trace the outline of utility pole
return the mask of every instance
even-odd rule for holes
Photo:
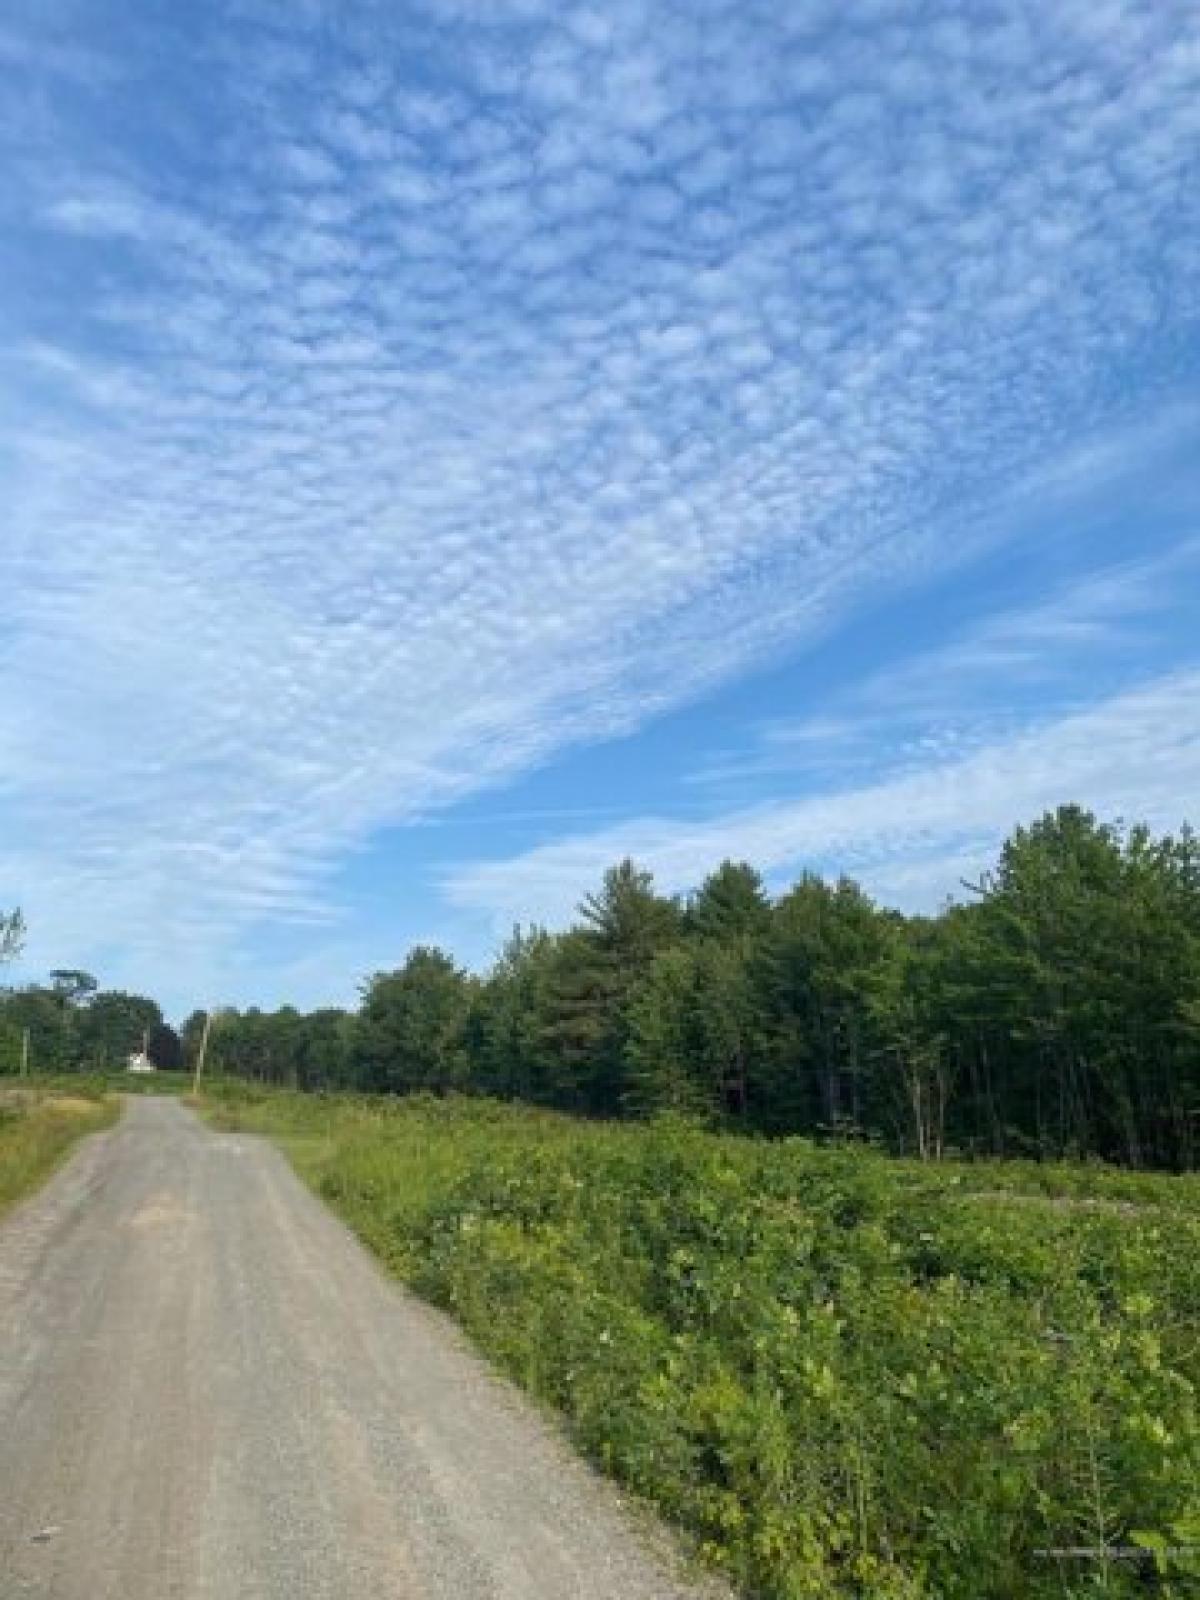
[[[192,1090],[193,1095],[198,1093],[206,1056],[213,1013],[207,1010],[197,1057]]]
[[[23,1030],[22,1037],[21,1070],[21,1077],[28,1076],[30,1045],[30,1031],[28,1027]]]

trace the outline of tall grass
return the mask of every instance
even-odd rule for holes
[[[818,1148],[797,1140],[765,1144],[714,1135],[677,1123],[611,1127],[475,1102],[373,1102],[225,1090],[217,1115],[280,1138],[300,1170],[404,1280],[452,1313],[506,1371],[564,1415],[587,1453],[693,1533],[706,1556],[752,1593],[779,1600],[868,1595],[893,1600],[1195,1592],[1200,1570],[1200,1180],[1013,1164],[923,1167],[859,1149]]]
[[[72,1084],[67,1092],[0,1077],[0,1216],[44,1180],[80,1138],[114,1121],[118,1110],[117,1103],[87,1079]]]

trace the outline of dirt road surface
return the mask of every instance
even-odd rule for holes
[[[265,1142],[208,1131],[185,1107],[162,1098],[134,1098],[117,1128],[88,1141],[48,1187],[0,1227],[0,1596],[60,1600],[560,1600],[683,1600],[702,1591],[679,1574],[668,1544],[576,1459],[532,1408],[470,1353],[445,1319],[397,1289]]]

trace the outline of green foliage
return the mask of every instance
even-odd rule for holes
[[[28,1036],[30,1059],[39,1070],[49,1072],[68,1070],[77,1063],[76,1041],[73,1030],[73,1014],[58,995],[48,989],[31,987],[0,993],[0,1071],[17,1072],[22,1062],[24,1037]]]
[[[158,1005],[147,997],[116,991],[102,991],[90,973],[61,969],[51,973],[50,985],[29,985],[18,989],[0,990],[0,1075],[20,1071],[27,1038],[30,1069],[40,1074],[104,1072],[125,1067],[129,1055],[142,1047],[143,1040],[158,1038],[161,1054],[173,1056],[165,1035],[175,1036],[163,1022]]]
[[[705,940],[728,943],[752,940],[765,934],[770,920],[770,906],[761,877],[749,864],[724,861],[707,879],[688,904],[685,924],[687,931]]]
[[[158,1071],[179,1072],[183,1066],[182,1042],[176,1030],[160,1019],[147,1029],[147,1053],[152,1064]]]
[[[1136,1167],[1193,1168],[1200,1138],[1200,844],[1187,828],[1177,838],[1102,824],[1078,807],[1065,807],[1014,833],[968,903],[948,906],[937,917],[908,917],[877,907],[856,883],[807,875],[772,902],[751,866],[725,861],[684,905],[657,892],[649,873],[626,859],[581,904],[576,924],[558,934],[518,928],[485,978],[469,978],[440,950],[416,949],[401,970],[372,978],[358,1014],[221,1013],[212,1044],[223,1070],[267,1082],[400,1093],[466,1091],[608,1117],[671,1110],[770,1134],[865,1139],[932,1161],[950,1154],[1094,1156]],[[201,1017],[185,1027],[185,1044],[193,1060]]]
[[[125,1065],[132,1053],[141,1049],[151,1032],[163,1024],[158,1004],[148,998],[119,991],[107,991],[94,994],[75,1022],[76,1047],[81,1057],[94,1069]]]
[[[467,1033],[471,1088],[499,1098],[516,1098],[536,1104],[553,1104],[578,1089],[569,1079],[552,1031],[551,1014],[559,999],[561,943],[539,928],[517,928],[506,943],[486,983],[474,987]]]
[[[205,1070],[207,1074],[226,1075],[309,1090],[319,1090],[344,1086],[350,1081],[349,1056],[354,1024],[352,1015],[332,1007],[305,1014],[290,1006],[271,1013],[253,1007],[242,1013],[227,1007],[213,1013]],[[205,1012],[197,1011],[190,1014],[180,1029],[178,1059],[186,1070],[194,1073],[205,1025]]]
[[[713,1135],[675,1117],[624,1128],[463,1100],[387,1102],[258,1094],[223,1089],[217,1115],[280,1136],[303,1172],[397,1272],[456,1317],[509,1374],[561,1411],[594,1459],[691,1531],[705,1555],[752,1593],[779,1600],[866,1595],[905,1600],[990,1600],[1155,1592],[1181,1597],[1200,1575],[1200,1559],[1168,1554],[1195,1538],[1200,1476],[1200,1180],[1072,1165],[896,1161],[866,1149]],[[1101,1552],[1137,1546],[1147,1560],[1059,1559],[1038,1552],[1083,1546]]]
[[[45,1179],[80,1137],[109,1123],[116,1117],[116,1102],[105,1097],[102,1090],[91,1083],[73,1080],[68,1094],[58,1093],[46,1085],[0,1090],[0,1215]]]
[[[865,1079],[872,1042],[868,1025],[868,996],[876,969],[897,936],[898,919],[880,913],[857,885],[844,878],[831,886],[807,874],[777,904],[761,948],[760,964],[765,1046],[751,1094],[753,1118],[759,1125],[778,1131],[859,1129],[863,1122],[867,1089]]]
[[[83,970],[62,968],[50,971],[48,985],[30,985],[17,989],[0,989],[0,1075],[27,1070],[43,1075],[67,1072],[99,1072],[119,1066],[156,1030],[163,1048],[167,1048],[161,1035],[174,1033],[164,1026],[158,1005],[145,997],[100,989],[97,979]],[[19,911],[0,915],[0,964],[20,951],[25,926]]]
[[[621,1106],[627,1087],[630,998],[652,959],[679,935],[682,919],[677,904],[654,893],[651,875],[627,859],[606,873],[600,893],[587,895],[580,908],[580,923],[557,943],[542,1025],[545,1035],[561,1056],[570,1085],[570,1105],[593,1112],[607,1112]]]
[[[469,985],[464,975],[442,951],[418,946],[398,972],[377,974],[366,986],[361,1011],[352,1037],[351,1060],[356,1082],[365,1088],[395,1093],[427,1090],[443,1093],[466,1086],[468,1071],[464,1032],[469,1012]]]
[[[753,946],[748,933],[721,939],[701,936],[659,952],[629,998],[626,1054],[629,1067],[628,1105],[643,1112],[670,1110],[711,1117],[724,1112],[746,1114],[748,1065],[756,1043],[758,1021],[757,996],[752,970]]]

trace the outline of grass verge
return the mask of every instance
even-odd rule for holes
[[[0,1078],[0,1217],[45,1180],[80,1138],[113,1122],[119,1111],[118,1102],[88,1079],[78,1079],[65,1086],[55,1087]]]
[[[746,1141],[675,1124],[603,1126],[477,1102],[379,1101],[258,1093],[235,1087],[210,1091],[210,1116],[279,1139],[300,1172],[412,1288],[453,1313],[485,1353],[564,1417],[590,1456],[698,1538],[705,1555],[751,1593],[779,1600],[860,1595],[896,1600],[1195,1593],[1200,1564],[1200,1179],[1133,1175],[1084,1166],[920,1165],[861,1150]]]

